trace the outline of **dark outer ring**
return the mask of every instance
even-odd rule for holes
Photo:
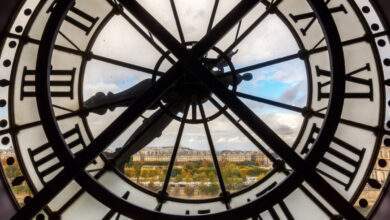
[[[339,36],[334,22],[323,1],[309,0],[313,8],[323,29],[329,31],[326,37],[327,42],[329,46],[329,51],[331,59],[332,75],[332,96],[330,100],[330,106],[322,129],[317,140],[314,145],[316,146],[307,159],[314,166],[310,167],[313,169],[327,149],[337,128],[341,114],[343,103],[343,96],[345,89],[345,79],[344,58]],[[51,100],[50,91],[48,86],[52,51],[55,40],[62,22],[67,12],[73,4],[74,0],[65,0],[58,3],[46,26],[44,36],[45,44],[40,45],[39,54],[37,64],[38,69],[42,74],[38,75],[37,83],[36,87],[39,112],[43,121],[43,125],[49,141],[53,143],[57,142],[62,142],[62,146],[55,145],[54,149],[58,155],[60,160],[65,164],[66,168],[73,161],[65,160],[74,157],[66,144],[55,120],[54,113],[51,104]],[[93,196],[108,207],[125,215],[132,218],[148,218],[181,219],[199,219],[199,216],[187,216],[166,214],[148,210],[133,205],[114,195],[85,172],[82,172],[74,178],[81,186]],[[303,180],[298,174],[294,173],[276,188],[255,201],[238,208],[202,216],[202,219],[238,219],[251,217],[269,208],[296,189]]]

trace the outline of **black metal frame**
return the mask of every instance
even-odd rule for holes
[[[305,173],[308,164],[299,157],[279,138],[260,121],[251,111],[244,109],[237,113],[237,107],[241,104],[238,99],[230,96],[228,100],[223,98],[230,95],[219,82],[207,73],[203,66],[197,64],[194,58],[206,52],[207,43],[203,40],[191,50],[190,54],[177,43],[152,17],[147,16],[140,5],[123,2],[130,12],[142,22],[153,33],[159,37],[161,42],[171,49],[175,55],[181,59],[177,66],[183,65],[192,67],[188,71],[200,70],[202,82],[208,84],[221,99],[238,115],[247,123],[254,119],[260,124],[250,126],[268,144],[295,169],[300,173],[298,179],[304,178],[324,197],[334,205],[337,204],[336,208],[346,217],[351,218],[362,219],[361,215],[331,187],[313,170]],[[52,182],[32,199],[36,201],[24,207],[15,218],[20,217],[22,212],[33,214],[33,210],[38,211],[40,203],[48,201],[51,194],[63,186],[63,182],[70,181],[72,175],[76,175],[76,180],[81,183],[94,197],[100,197],[96,193],[97,187],[86,187],[94,182],[91,178],[80,172],[80,168],[88,164],[88,159],[98,155],[95,147],[107,145],[110,141],[107,136],[111,136],[116,128],[123,129],[127,126],[115,122],[90,144],[89,148],[95,154],[83,153],[74,160],[72,154],[66,147],[58,129],[51,106],[49,86],[47,82],[51,57],[51,52],[59,25],[49,25],[63,20],[64,14],[60,14],[59,8],[69,9],[72,1],[66,2],[57,5],[56,9],[49,21],[43,39],[53,43],[49,46],[41,45],[39,54],[38,69],[47,76],[39,78],[37,85],[38,92],[38,99],[40,114],[47,113],[53,116],[51,120],[45,120],[44,125],[46,131],[51,142],[60,144],[64,148],[56,149],[65,165],[65,170],[58,175]],[[341,112],[341,105],[331,106],[342,103],[343,99],[332,96],[331,102],[326,121],[317,142],[327,146],[322,140],[329,143],[335,131]],[[342,51],[333,44],[340,44],[339,36],[327,36],[330,47],[330,54],[332,59],[333,73],[337,70],[344,74],[344,65],[343,60],[333,58],[342,58]],[[179,70],[175,67],[170,71],[155,84],[157,85],[145,94],[155,96],[145,100],[151,102],[158,98],[157,91],[163,91],[159,86],[168,86],[173,82],[173,78],[169,79],[170,75],[176,77],[175,70]],[[323,3],[316,2],[316,12],[320,19],[322,25],[326,26],[326,30],[335,33],[335,25]],[[239,22],[232,19],[223,19],[227,24],[215,27],[211,32],[216,31],[215,35],[210,33],[212,45],[219,38],[218,34],[230,30],[225,28]],[[343,74],[333,74],[333,80],[332,95],[343,94],[344,90]],[[133,110],[125,110],[129,115],[121,115],[119,119],[130,119],[141,112],[148,105],[146,101],[139,100],[139,105],[134,106]],[[315,159],[325,153],[326,147],[322,149],[311,153],[307,160],[313,164],[317,163]],[[235,217],[238,209],[205,216],[226,216]],[[247,6],[247,11],[259,1],[242,1],[241,6]],[[126,207],[118,207],[117,211],[126,211],[126,214],[131,214],[131,207],[128,203]],[[143,215],[148,216],[153,212],[144,212],[138,209],[137,216]],[[252,206],[261,200],[257,200],[247,206]],[[263,128],[267,131],[266,135],[260,132]],[[236,12],[245,12],[244,7]],[[263,197],[269,196],[274,193],[270,192]],[[257,209],[255,213],[248,213],[253,215],[259,212]],[[169,216],[174,219],[180,216]],[[53,191],[45,195],[44,192]],[[329,123],[335,126],[327,126]],[[111,204],[108,198],[107,204]],[[330,199],[329,195],[334,196]],[[160,216],[165,214],[159,213]],[[240,217],[243,217],[241,212]]]
[[[51,26],[54,27],[56,26]],[[47,48],[46,47],[46,49],[47,49]],[[50,55],[50,52],[49,53]],[[45,91],[44,90],[44,92],[45,92]],[[53,119],[54,119],[54,118],[53,117]],[[313,159],[313,161],[314,161],[314,160]],[[69,175],[70,175],[70,174],[69,173]]]

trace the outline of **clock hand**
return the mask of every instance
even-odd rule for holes
[[[145,147],[155,139],[161,136],[162,132],[166,129],[173,119],[172,117],[168,115],[165,111],[169,111],[175,115],[179,112],[184,110],[187,101],[182,100],[177,102],[178,99],[163,98],[164,101],[168,103],[176,103],[171,105],[165,109],[160,109],[156,112],[150,117],[144,120],[143,123],[132,135],[125,143],[123,147],[117,149],[115,153],[111,154],[106,153],[106,157],[111,161],[112,161],[114,166],[123,172],[125,165],[129,160],[131,156],[141,150]],[[239,75],[235,78],[230,74],[227,76],[222,72],[213,71],[217,75],[223,75],[220,79],[224,84],[229,85],[233,84],[236,80],[237,85],[243,81],[249,81],[253,78],[251,73],[247,73],[243,75]],[[131,92],[138,91],[138,89],[129,89],[122,93],[134,95],[137,95]],[[217,65],[222,69],[228,64],[219,62]],[[126,102],[121,106],[125,106],[132,103]],[[103,109],[101,113],[104,114],[108,109]],[[123,95],[117,95],[117,97],[121,97]],[[232,53],[231,57],[232,56],[236,53]],[[110,93],[108,97],[109,100]]]
[[[157,111],[150,117],[144,120],[143,124],[138,128],[126,142],[124,146],[116,151],[113,155],[107,155],[109,160],[113,162],[115,167],[124,172],[125,165],[129,160],[131,156],[139,151],[145,147],[150,143],[156,138],[160,137],[162,133],[168,126],[172,122],[173,118],[168,114],[164,111],[169,111],[173,114],[176,114],[181,111],[185,110],[186,101],[180,101],[175,104],[168,106],[167,109],[162,109],[162,108]]]
[[[160,109],[150,117],[144,120],[143,124],[139,127],[125,143],[123,147],[117,149],[115,153],[112,154],[106,153],[106,157],[111,161],[112,161],[114,166],[123,172],[125,164],[128,162],[131,156],[145,147],[156,138],[160,137],[162,133],[171,122],[174,119],[166,113],[167,110],[174,114],[183,111],[187,102],[185,101],[178,101],[177,97],[173,99],[169,98],[163,98],[164,101],[168,103],[176,103],[165,109]],[[106,95],[100,91],[84,103],[85,107],[90,108],[93,106],[101,105],[102,103],[113,102],[113,99],[117,104],[113,106],[98,109],[92,112],[101,115],[106,113],[108,109],[112,111],[118,106],[126,107],[132,104],[136,96],[152,86],[152,79],[142,81],[131,88],[116,94],[110,92]],[[240,84],[243,81],[249,81],[253,78],[251,73],[248,73],[235,77],[231,74],[225,74],[224,68],[230,65],[227,60],[219,57],[215,59],[207,58],[203,58],[204,65],[209,68],[214,75],[219,76],[221,81],[226,85]],[[238,50],[230,52],[227,56],[229,59],[237,54]],[[121,100],[125,100],[122,103]]]
[[[216,58],[203,58],[202,60],[205,65],[214,75],[220,79],[220,81],[226,85],[234,85],[234,84],[238,85],[243,81],[249,81],[253,79],[253,75],[250,73],[246,73],[239,75],[238,74],[234,75],[232,74],[236,74],[232,70],[229,72],[225,72],[225,68],[230,66],[229,61],[230,63],[231,58],[238,53],[238,50],[234,51],[231,51],[225,56],[220,55]]]
[[[175,104],[171,105],[168,109],[160,109],[156,112],[150,117],[144,120],[143,124],[138,128],[126,142],[122,148],[116,150],[116,151],[113,155],[106,154],[109,160],[113,161],[115,167],[124,172],[125,165],[129,160],[131,156],[141,150],[145,147],[155,139],[161,136],[162,132],[166,129],[173,119],[170,115],[166,114],[165,111],[169,111],[175,115],[179,112],[184,110],[185,106],[188,102],[184,101],[180,101]],[[242,82],[244,80],[248,81],[252,79],[252,74],[248,73],[238,77],[240,78],[236,81]],[[220,80],[232,83],[234,77],[230,76],[231,77],[226,77]]]
[[[152,83],[152,79],[147,79],[142,81],[134,86],[126,90],[115,94],[109,91],[107,95],[102,92],[97,93],[84,102],[84,108],[89,109],[94,109],[90,111],[97,114],[102,115],[106,114],[107,110],[113,111],[116,107],[127,107],[132,104],[138,96],[151,87]],[[218,76],[220,76],[220,80],[225,84],[229,85],[233,85],[234,81],[237,80],[237,85],[244,81],[249,81],[253,79],[252,73],[246,73],[242,75],[238,75],[235,80],[232,74],[227,75],[220,71],[213,71]],[[225,64],[218,64],[223,71]],[[109,103],[117,103],[110,106],[109,107]],[[100,106],[105,106],[101,108],[97,108]],[[156,109],[153,106],[152,109]]]
[[[143,94],[146,90],[150,88],[152,84],[152,79],[147,79],[140,82],[134,86],[126,90],[119,93],[114,94],[110,91],[107,95],[102,92],[99,92],[84,102],[84,108],[93,109],[91,112],[101,115],[104,115],[108,110],[113,111],[117,107],[126,107],[132,104],[140,94]],[[95,107],[96,107],[105,105],[107,106],[100,108],[94,109]],[[109,103],[117,103],[111,106],[105,104]]]

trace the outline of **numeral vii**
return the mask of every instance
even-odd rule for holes
[[[52,174],[58,171],[63,167],[49,143],[47,143],[34,149],[27,149],[34,168],[38,176],[43,184],[45,184],[53,178]],[[69,148],[73,153],[77,153],[86,147],[86,145],[83,139],[78,124],[74,128],[64,133],[63,136]]]
[[[322,159],[320,165],[326,165],[316,169],[318,172],[339,184],[343,186],[347,190],[349,189],[354,180],[356,176],[364,156],[365,152],[364,148],[360,150],[348,143],[334,136],[332,143],[336,146],[331,146],[327,149],[326,153]],[[309,138],[303,149],[301,153],[305,154],[309,152],[310,145],[314,143],[315,141],[314,135],[318,135],[320,129],[314,124],[312,128],[310,133]],[[347,165],[352,168],[346,167],[339,163],[342,162]],[[335,172],[340,175],[335,176]]]

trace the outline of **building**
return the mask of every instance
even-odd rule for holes
[[[272,162],[270,161],[266,155],[258,151],[233,151],[225,150],[216,152],[218,159],[222,161],[235,162],[239,162],[252,161],[257,163],[264,167],[268,167],[272,166]],[[169,162],[173,151],[173,147],[147,147],[132,156],[132,161],[139,162]],[[212,156],[210,150],[198,150],[182,147],[181,147],[177,154],[176,159],[177,162],[211,161],[212,161]]]

